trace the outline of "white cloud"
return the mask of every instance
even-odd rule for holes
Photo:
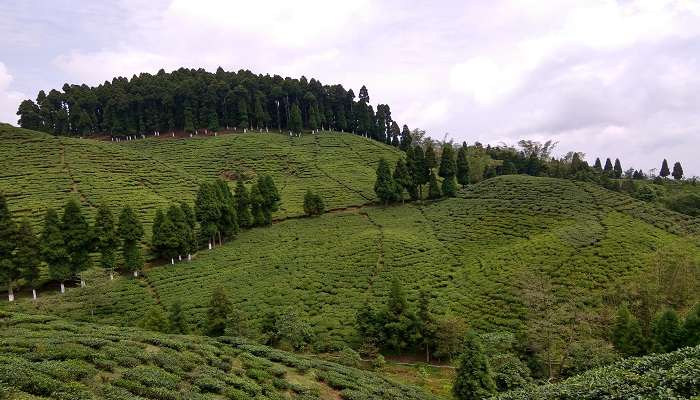
[[[18,118],[16,114],[19,103],[27,97],[24,94],[19,92],[10,90],[10,85],[13,79],[12,75],[8,71],[3,62],[0,62],[0,122],[11,123],[9,124],[17,125],[17,120]]]

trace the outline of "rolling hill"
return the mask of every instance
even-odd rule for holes
[[[0,313],[0,398],[37,399],[43,398],[64,399],[257,399],[261,400],[284,399],[376,399],[432,399],[432,396],[417,388],[392,382],[373,373],[257,345],[232,337],[210,338],[199,336],[166,335],[137,329],[71,322],[47,316]]]

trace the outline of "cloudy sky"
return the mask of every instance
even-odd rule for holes
[[[89,0],[1,0],[0,13],[0,121],[16,123],[16,107],[23,98],[34,98],[39,89],[60,88],[65,82],[97,84],[114,76],[190,67],[241,69],[293,77],[304,75],[357,90],[366,83],[373,103],[390,103],[395,120],[424,129],[434,138],[450,137],[459,141],[515,144],[521,138],[559,141],[558,151],[580,150],[592,161],[597,157],[620,157],[624,167],[658,168],[663,158],[682,162],[687,174],[700,174],[700,0],[611,0],[367,1],[297,0],[293,1],[247,0],[130,0],[97,2]]]

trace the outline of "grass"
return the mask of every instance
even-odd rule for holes
[[[328,214],[319,218],[286,220],[271,227],[243,232],[235,241],[210,251],[201,251],[193,262],[150,268],[143,280],[121,277],[110,283],[105,277],[88,279],[88,289],[73,289],[64,295],[41,293],[37,304],[22,300],[8,308],[28,312],[52,313],[80,320],[134,325],[141,316],[139,310],[157,301],[165,307],[180,299],[191,322],[202,322],[212,290],[222,284],[235,306],[245,312],[255,326],[269,310],[283,311],[292,307],[308,317],[320,342],[332,347],[357,342],[353,318],[365,301],[383,305],[392,278],[397,275],[405,286],[410,301],[415,301],[421,288],[430,289],[434,312],[458,314],[483,331],[519,331],[534,315],[521,298],[530,277],[540,276],[552,284],[557,303],[575,299],[577,308],[597,313],[609,306],[607,300],[622,288],[643,278],[641,274],[653,267],[659,249],[679,249],[696,262],[700,257],[697,237],[698,221],[594,186],[570,181],[522,176],[507,176],[488,180],[465,190],[458,198],[429,203],[389,207],[371,207]],[[699,299],[695,286],[690,292],[691,301]]]
[[[0,394],[13,398],[91,399],[305,399],[430,399],[435,397],[416,387],[391,381],[372,373],[248,343],[243,340],[227,337],[217,339],[198,336],[165,335],[136,329],[64,321],[55,317],[0,312]]]

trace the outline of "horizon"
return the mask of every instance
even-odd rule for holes
[[[181,0],[152,2],[147,6],[128,0],[104,4],[55,2],[48,5],[35,1],[12,1],[0,6],[0,14],[7,23],[0,27],[0,42],[6,54],[0,55],[0,121],[17,125],[16,109],[23,99],[34,99],[38,90],[60,89],[64,83],[97,85],[114,77],[184,68],[203,68],[212,73],[218,66],[231,71],[247,69],[254,73],[319,79],[324,84],[341,84],[357,93],[361,85],[367,85],[372,104],[388,103],[398,123],[425,130],[433,139],[442,139],[446,133],[457,143],[515,144],[521,139],[558,141],[557,156],[570,151],[582,151],[590,165],[597,158],[619,158],[624,169],[658,170],[663,159],[681,162],[688,177],[700,174],[700,160],[694,155],[699,144],[697,107],[700,82],[694,75],[700,61],[694,57],[700,44],[700,6],[678,1],[568,1],[564,2],[504,1],[490,4],[450,2],[436,9],[417,2],[408,7],[396,1],[342,3],[305,1],[295,6],[263,1],[255,3]]]

